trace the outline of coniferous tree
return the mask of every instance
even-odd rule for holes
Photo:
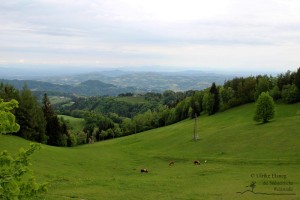
[[[54,116],[54,112],[51,104],[47,94],[45,93],[42,101],[43,107],[43,112],[46,119],[48,121]]]
[[[47,142],[49,145],[60,146],[61,143],[60,142],[61,137],[60,136],[60,128],[58,118],[56,116],[52,116],[47,122],[46,131],[47,129],[48,142]]]
[[[220,101],[218,87],[217,89],[216,85],[214,81],[210,89],[210,91],[209,91],[213,98],[213,102],[212,105],[213,105],[211,113],[209,113],[210,115],[215,113],[219,111],[220,105]]]
[[[38,102],[36,97],[32,95],[32,93],[27,87],[27,85],[24,85],[24,86],[20,93],[19,109],[17,109],[16,114],[17,120],[21,127],[17,135],[27,139],[43,143],[46,143],[47,138],[45,133],[46,129],[46,121],[44,117],[42,109]]]
[[[52,106],[48,97],[47,94],[44,94],[43,101],[43,109],[44,115],[46,119],[47,124],[46,127],[46,133],[48,137],[48,139],[47,144],[57,146],[67,146],[67,130],[66,126],[64,122],[60,123],[60,122],[57,116],[54,112]]]

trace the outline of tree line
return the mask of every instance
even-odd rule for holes
[[[0,83],[0,97],[3,101],[8,102],[12,100],[16,100],[19,104],[17,108],[12,111],[16,118],[16,122],[20,125],[20,129],[15,133],[11,133],[29,140],[38,142],[50,145],[59,146],[74,146],[74,138],[68,130],[66,122],[62,119],[58,118],[54,111],[47,95],[47,94],[44,95],[42,103],[38,102],[37,97],[33,95],[26,85],[23,86],[22,90],[18,90],[11,85]]]
[[[16,134],[27,139],[58,146],[70,146],[124,136],[172,124],[185,119],[206,114],[211,115],[243,104],[255,102],[262,92],[268,92],[273,99],[285,103],[295,103],[300,101],[300,68],[295,72],[287,71],[286,73],[282,73],[275,77],[266,75],[262,75],[245,77],[238,77],[225,81],[222,86],[214,83],[208,88],[204,90],[198,91],[176,92],[168,90],[163,93],[146,93],[144,96],[148,103],[140,104],[134,104],[126,102],[120,102],[113,98],[105,98],[97,97],[72,99],[76,102],[69,107],[60,108],[60,112],[71,116],[84,118],[86,123],[83,132],[73,133],[70,127],[63,119],[59,119],[55,113],[46,94],[41,104],[37,100],[25,86],[20,92],[11,86],[0,84],[0,97],[5,100],[16,99],[20,103],[19,108],[15,110],[17,121],[21,126],[20,131]],[[125,93],[120,96],[126,96]]]
[[[214,83],[212,83],[211,87],[201,91],[189,91],[187,95],[180,102],[172,103],[171,97],[167,102],[162,101],[162,103],[153,110],[148,110],[144,113],[138,114],[132,118],[124,118],[118,126],[121,130],[121,135],[127,135],[155,128],[172,124],[185,119],[205,114],[210,115],[244,104],[255,102],[261,94],[267,92],[276,101],[290,104],[293,103],[300,102],[300,68],[295,72],[287,71],[286,73],[282,73],[275,77],[266,75],[262,75],[245,77],[237,77],[225,82],[223,86],[218,86]],[[160,95],[154,94],[146,94],[151,98],[158,100],[160,100]],[[113,128],[109,127],[109,132],[113,132]],[[167,93],[172,93],[171,91],[167,91]],[[103,134],[106,134],[104,129]]]
[[[143,113],[139,113],[132,117],[121,117],[113,113],[105,116],[91,117],[86,118],[88,134],[96,141],[119,137],[128,135],[172,124],[185,119],[205,114],[210,115],[241,105],[248,103],[255,102],[263,92],[268,92],[274,100],[280,101],[284,103],[295,103],[300,101],[300,68],[295,72],[288,71],[285,73],[280,74],[276,77],[266,75],[262,75],[245,77],[237,77],[231,80],[225,81],[224,86],[218,86],[214,83],[207,89],[200,91],[189,91],[185,93],[176,93],[172,91],[166,91],[162,94],[156,93],[146,93],[144,97],[150,101],[159,102],[157,106]]]
[[[121,101],[113,97],[86,97],[72,98],[73,104],[69,106],[62,105],[58,108],[60,113],[62,114],[85,119],[85,126],[83,131],[86,136],[86,143],[97,141],[128,135],[173,123],[174,119],[163,119],[159,116],[156,116],[158,113],[168,115],[168,108],[171,108],[188,96],[190,96],[194,93],[190,91],[184,92],[176,92],[168,90],[163,93],[159,93],[149,92],[145,94],[139,94],[139,96],[143,96],[147,102],[143,103],[137,103]],[[118,96],[122,97],[135,96],[132,93],[123,93]],[[81,139],[77,139],[77,143],[84,143]],[[152,122],[148,122],[147,117],[151,117]],[[154,121],[157,119],[161,119],[158,121]],[[147,123],[143,124],[145,120]]]
[[[29,169],[30,164],[29,158],[34,151],[41,148],[40,144],[30,144],[30,148],[25,150],[21,148],[16,155],[11,155],[7,150],[3,150],[0,154],[0,199],[20,199],[31,198],[36,195],[43,192],[47,192],[47,183],[39,184],[36,181],[32,170]],[[3,99],[0,99],[0,134],[5,134],[19,131],[20,125],[16,123],[16,117],[11,112],[14,108],[18,108],[18,102],[14,99],[4,102]]]

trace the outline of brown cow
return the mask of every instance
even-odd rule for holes
[[[169,164],[169,166],[171,166],[175,164],[175,162],[174,161],[170,161]]]
[[[141,173],[148,173],[148,170],[146,169],[141,169]]]
[[[200,160],[195,160],[194,163],[196,165],[200,165]]]

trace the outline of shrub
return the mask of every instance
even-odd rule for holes
[[[19,153],[14,156],[12,156],[5,150],[0,153],[0,199],[4,199],[9,200],[13,199],[15,200],[20,199],[24,199],[35,196],[40,193],[47,191],[47,184],[40,184],[36,183],[35,178],[32,171],[27,167],[30,166],[29,158],[36,150],[42,147],[38,144],[30,144],[30,148],[26,150],[22,149],[19,150]]]

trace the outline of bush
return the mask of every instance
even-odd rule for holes
[[[87,134],[85,132],[81,131],[78,132],[74,135],[76,135],[77,145],[86,144],[87,140]]]
[[[35,196],[40,193],[47,191],[47,184],[37,184],[33,175],[33,172],[27,167],[30,165],[29,158],[36,150],[42,147],[38,144],[30,144],[30,148],[26,150],[20,149],[18,155],[12,156],[5,150],[0,153],[0,199],[4,199],[8,200],[13,199],[24,199]]]
[[[68,134],[67,145],[68,147],[72,147],[77,145],[77,138],[73,132],[71,131],[69,131]]]

